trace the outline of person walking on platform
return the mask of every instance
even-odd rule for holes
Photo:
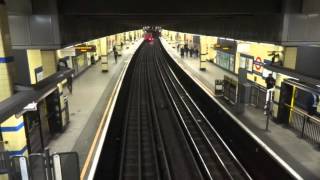
[[[122,41],[120,45],[121,47],[121,51],[123,49],[124,43]]]
[[[267,110],[270,110],[270,104],[272,100],[272,94],[274,90],[275,83],[275,79],[273,77],[271,72],[265,80],[266,86],[267,86],[266,101],[264,108],[264,112],[265,116],[267,114]]]
[[[113,50],[115,62],[116,63],[117,63],[117,59],[118,53],[115,46],[114,45]]]
[[[184,58],[184,48],[181,48],[180,51],[181,58]]]

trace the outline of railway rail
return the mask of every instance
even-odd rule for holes
[[[252,171],[248,171],[245,166],[231,149],[198,106],[196,102],[181,83],[168,62],[168,56],[166,56],[159,40],[149,42],[144,42],[133,58],[126,76],[126,83],[122,89],[122,95],[121,99],[117,101],[118,108],[112,118],[110,128],[112,127],[101,153],[97,169],[95,169],[95,179],[100,179],[104,178],[124,180],[146,179],[151,180],[186,180],[241,179],[253,179],[260,176],[252,175]]]

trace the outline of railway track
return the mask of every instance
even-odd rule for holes
[[[166,59],[159,44],[158,40],[154,40],[154,44],[144,43],[134,65],[126,109],[123,133],[121,143],[121,147],[118,180],[143,179],[199,179],[251,179],[249,174],[223,141],[217,132],[212,126],[177,79],[167,63]]]
[[[206,175],[208,179],[252,179],[243,166],[227,146],[214,128],[200,110],[187,92],[180,83],[174,73],[166,62],[166,60],[162,53],[160,53],[156,56],[159,57],[157,63],[159,70],[172,101],[177,111],[180,115],[180,123],[184,129],[190,140],[190,143],[197,154]],[[159,52],[161,52],[160,48]]]
[[[136,63],[134,71],[135,76],[132,77],[131,86],[132,89],[139,89],[137,90],[130,91],[129,99],[127,105],[127,111],[125,119],[125,124],[124,133],[122,141],[121,161],[120,166],[119,176],[119,180],[134,179],[161,179],[158,166],[160,165],[156,156],[156,149],[155,138],[152,129],[154,129],[151,121],[151,117],[150,108],[148,105],[148,100],[146,82],[146,69],[142,67],[144,67],[145,62],[147,62],[143,59],[148,57],[141,53],[138,59],[142,59]]]

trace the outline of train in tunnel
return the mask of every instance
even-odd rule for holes
[[[145,27],[144,30],[145,31],[144,36],[144,40],[150,42],[155,40],[153,39],[160,37],[161,35],[161,27]]]

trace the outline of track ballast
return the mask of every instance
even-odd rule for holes
[[[112,171],[105,171],[114,175],[104,175],[101,165],[109,162],[99,163],[98,170],[101,172],[96,173],[96,179],[103,177],[107,177],[122,180],[138,180],[142,179],[153,180],[178,180],[211,179],[251,179],[246,170],[230,150],[216,131],[178,80],[168,64],[164,51],[161,46],[159,40],[151,42],[144,42],[133,58],[130,67],[132,70],[128,82],[129,82],[126,101],[121,119],[122,124],[121,136],[117,141],[120,150],[118,153],[114,152],[113,162],[118,162],[113,164]]]

